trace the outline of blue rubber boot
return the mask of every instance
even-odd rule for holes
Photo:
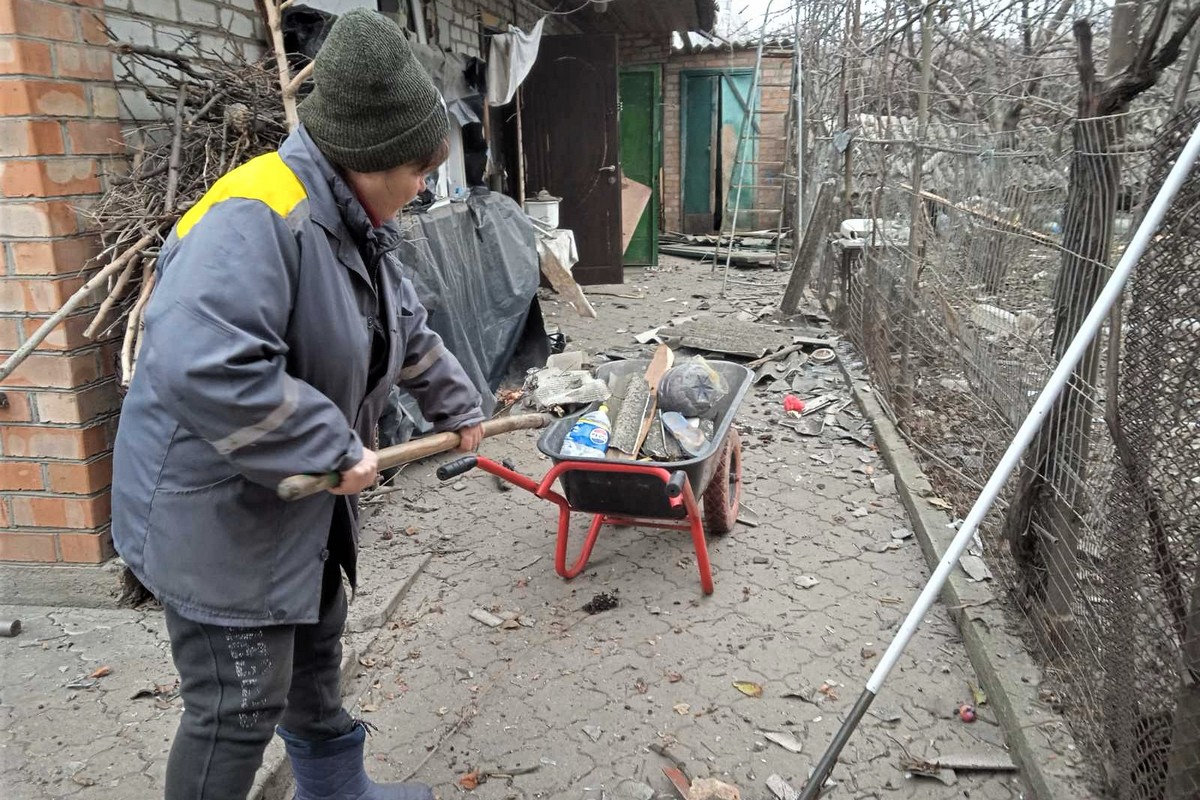
[[[359,722],[350,732],[332,740],[320,741],[301,740],[281,727],[276,730],[284,741],[294,774],[296,789],[294,800],[435,800],[431,787],[417,783],[395,784],[376,784],[366,775],[364,764],[364,744],[367,729]]]

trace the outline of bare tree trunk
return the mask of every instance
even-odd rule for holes
[[[1025,469],[1006,523],[1007,540],[1021,570],[1024,592],[1042,609],[1051,654],[1069,651],[1073,642],[1077,544],[1091,442],[1092,421],[1096,416],[1095,388],[1098,375],[1100,346],[1098,340],[1089,348],[1031,447],[1033,459]],[[1103,287],[1107,274],[1120,173],[1119,157],[1108,153],[1118,134],[1112,119],[1081,119],[1076,122],[1064,226],[1062,267],[1055,287],[1055,330],[1052,342],[1052,359],[1060,360]]]
[[[1087,20],[1077,20],[1073,27],[1078,47],[1077,65],[1080,87],[1064,224],[1062,267],[1054,289],[1055,326],[1051,357],[1060,360],[1101,290],[1108,271],[1113,224],[1120,183],[1120,159],[1112,150],[1123,138],[1119,120],[1135,99],[1158,82],[1164,70],[1179,58],[1181,45],[1200,17],[1200,6],[1193,6],[1172,36],[1158,49],[1158,43],[1170,15],[1171,0],[1158,0],[1141,43],[1113,42],[1113,48],[1128,47],[1135,51],[1127,69],[1110,81],[1099,79],[1092,49],[1092,28]],[[1041,627],[1051,656],[1071,649],[1073,639],[1077,544],[1084,508],[1091,433],[1096,413],[1096,391],[1100,346],[1098,340],[1089,348],[1032,445],[1005,520],[1005,535],[1017,565],[1022,591],[1032,607],[1046,615]],[[1133,27],[1115,27],[1115,35]]]

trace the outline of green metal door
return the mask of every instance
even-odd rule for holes
[[[624,254],[624,265],[658,265],[659,181],[662,127],[661,118],[661,90],[660,73],[657,67],[625,69],[621,71],[619,89],[622,173],[624,177],[650,188],[650,197]]]
[[[738,202],[736,185],[753,185],[754,164],[743,163],[736,176],[733,169],[743,124],[757,127],[748,113],[753,70],[692,70],[681,73],[682,200],[684,233],[707,233],[720,230],[727,225],[735,203],[739,206],[738,227],[744,230],[755,218],[754,213],[745,210],[754,207],[754,189],[743,188]],[[741,152],[742,162],[753,161],[758,151],[757,140],[750,136],[758,131],[749,128]]]

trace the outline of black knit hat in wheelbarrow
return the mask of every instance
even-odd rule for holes
[[[449,132],[446,106],[424,67],[417,61],[407,40],[396,24],[378,13],[363,8],[346,12],[335,23],[315,59],[313,92],[297,107],[300,120],[319,149],[333,164],[358,172],[381,172],[404,164],[423,161],[436,152]]]

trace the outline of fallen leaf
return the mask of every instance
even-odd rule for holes
[[[819,687],[818,691],[827,697],[832,700],[839,700],[839,695],[835,686],[834,686],[826,682]]]
[[[975,706],[979,706],[987,704],[987,700],[988,700],[986,692],[979,687],[971,684],[970,687]]]
[[[670,683],[677,683],[683,680],[682,674],[675,672],[669,672],[665,675]]]
[[[472,791],[477,788],[482,781],[478,770],[474,770],[461,776],[458,781],[459,785],[464,789],[468,791]]]
[[[411,537],[417,535],[419,532],[416,527],[409,527],[404,530],[404,535]]]
[[[952,510],[953,508],[952,504],[943,499],[936,497],[928,499],[929,504],[937,508],[944,510]]]
[[[869,660],[875,658],[878,654],[876,650],[872,648],[868,648],[864,647],[861,651],[861,658],[864,660]]]
[[[519,629],[521,626],[519,621],[515,619],[511,619],[509,620],[504,620],[499,627],[504,630],[512,630]]]
[[[690,705],[685,703],[680,703],[673,706],[673,710],[680,715],[686,715],[690,713]]]
[[[648,691],[648,687],[644,680],[640,678],[635,681],[635,689],[638,694],[646,694]]]
[[[766,732],[764,735],[766,739],[782,747],[790,752],[798,754],[802,752],[802,743],[792,735],[781,732]]]
[[[361,706],[360,710],[364,713],[370,713],[374,712],[378,710],[376,706],[372,704],[366,704]]]
[[[529,579],[527,578],[521,578],[516,581],[516,588],[523,589],[528,587]]]
[[[112,668],[106,665],[97,668],[94,672],[89,675],[89,678],[96,679],[106,677],[112,673]]]
[[[763,687],[756,683],[745,681],[736,681],[732,684],[739,691],[748,696],[756,698],[762,697],[763,693]]]
[[[358,659],[360,664],[365,667],[370,668],[375,667],[376,662],[374,658],[366,657],[361,657]]]

